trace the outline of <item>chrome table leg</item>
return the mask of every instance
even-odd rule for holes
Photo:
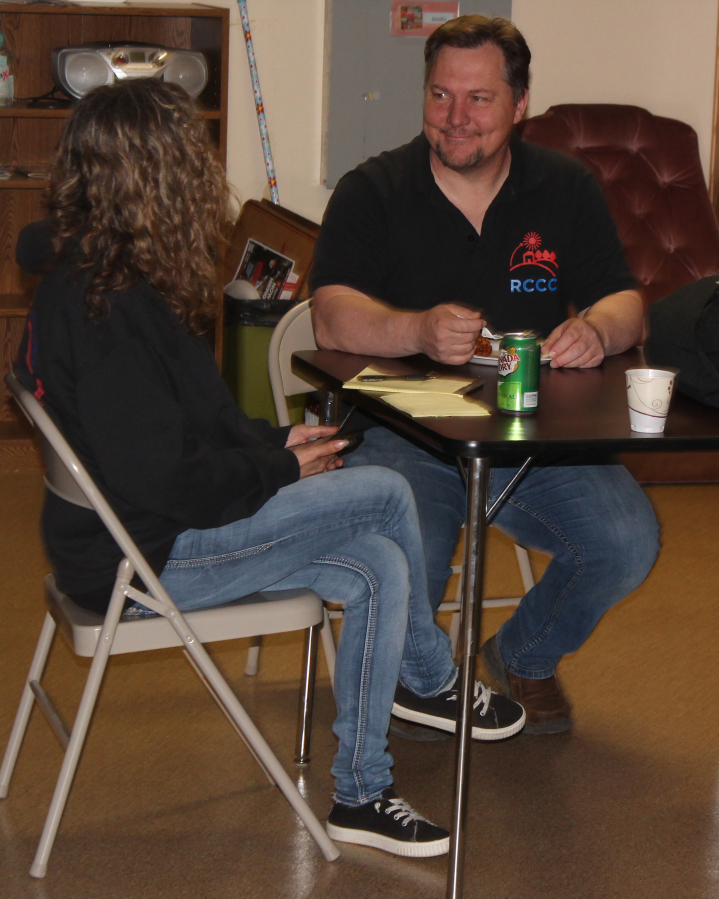
[[[456,742],[455,790],[452,814],[448,877],[446,895],[447,899],[460,899],[463,891],[467,801],[469,778],[476,656],[480,638],[485,546],[487,491],[490,463],[488,458],[469,459],[467,475],[467,516],[465,532],[464,564],[465,568],[461,613],[460,639],[462,667],[460,672],[459,703]]]

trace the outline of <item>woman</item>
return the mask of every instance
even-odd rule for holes
[[[47,220],[26,227],[17,245],[18,262],[29,271],[44,273],[30,311],[17,374],[47,407],[181,610],[217,605],[260,590],[307,587],[346,604],[335,675],[337,753],[332,770],[337,790],[327,826],[331,837],[411,856],[438,855],[448,850],[448,832],[418,816],[393,790],[386,736],[394,699],[396,713],[452,731],[455,670],[447,638],[431,621],[415,505],[405,480],[377,466],[344,472],[337,452],[346,444],[328,427],[273,428],[265,421],[249,420],[235,404],[220,377],[203,333],[212,319],[216,293],[216,255],[227,210],[228,189],[197,110],[181,88],[147,78],[99,88],[79,101],[64,131],[50,181]],[[61,588],[87,609],[103,610],[107,605],[120,553],[95,514],[47,492],[42,521],[44,540]],[[488,740],[517,731],[523,722],[522,707],[482,690],[475,725]]]

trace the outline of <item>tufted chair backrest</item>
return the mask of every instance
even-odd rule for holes
[[[653,301],[694,280],[719,272],[719,230],[701,169],[696,132],[689,126],[676,120],[655,116],[640,107],[606,104],[566,104],[551,107],[542,115],[527,119],[518,126],[523,139],[574,157],[593,170],[617,225],[631,271],[637,280],[646,308]]]

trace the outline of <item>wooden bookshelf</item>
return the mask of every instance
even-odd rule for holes
[[[227,126],[227,90],[229,39],[229,11],[224,8],[192,4],[177,6],[134,3],[66,6],[0,4],[0,18],[4,35],[16,58],[15,83],[16,102],[10,107],[0,108],[0,164],[7,167],[48,168],[70,109],[32,109],[28,101],[52,90],[51,51],[56,47],[80,45],[89,41],[134,41],[202,51],[208,60],[209,80],[199,100],[223,162],[226,158]],[[13,177],[0,181],[0,379],[12,368],[23,331],[25,318],[36,282],[21,272],[15,262],[14,251],[19,232],[26,224],[43,217],[43,193],[48,181],[25,177]],[[25,467],[35,459],[31,435],[2,386],[0,401],[0,468]],[[222,335],[221,318],[216,333]]]

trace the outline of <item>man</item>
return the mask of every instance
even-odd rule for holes
[[[465,15],[438,28],[427,41],[423,133],[409,144],[364,163],[341,179],[328,206],[316,250],[311,280],[315,336],[322,347],[389,357],[423,352],[440,363],[463,364],[473,356],[475,341],[485,323],[500,331],[535,329],[546,336],[542,347],[553,367],[590,368],[635,344],[641,335],[642,305],[606,205],[592,176],[574,160],[522,142],[512,130],[526,112],[530,51],[516,27],[507,20]],[[526,733],[555,733],[571,729],[571,709],[554,674],[558,661],[583,643],[605,611],[638,586],[651,568],[658,552],[658,526],[649,502],[625,468],[586,456],[537,463],[514,490],[493,523],[522,545],[535,548],[553,557],[542,579],[523,599],[512,618],[481,648],[485,665],[501,693],[523,703],[527,713]],[[406,475],[419,506],[433,608],[441,602],[452,553],[465,512],[465,492],[454,461],[429,454],[383,428],[374,427],[348,464],[384,464]],[[496,498],[516,469],[494,467],[488,493]]]

